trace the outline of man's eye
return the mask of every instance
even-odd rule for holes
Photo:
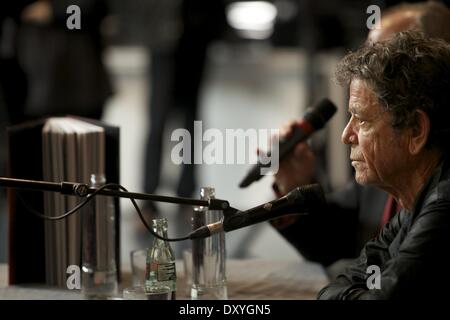
[[[362,125],[366,123],[367,122],[363,119],[362,119],[358,116],[354,115],[354,117],[356,120],[358,124],[358,125]]]
[[[351,118],[353,118],[356,122],[357,125],[360,126],[365,124],[366,122],[367,121],[360,118],[360,117],[354,114],[351,114]]]

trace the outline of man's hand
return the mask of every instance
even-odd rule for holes
[[[315,156],[310,147],[307,143],[303,142],[296,145],[294,149],[280,164],[279,169],[275,176],[275,180],[273,187],[278,197],[280,197],[286,194],[290,191],[299,186],[309,184],[313,182],[316,166],[316,161]],[[294,223],[300,217],[297,215],[286,215],[270,221],[273,226],[278,229],[282,229]],[[291,121],[280,130],[280,140],[287,138],[292,134],[293,130],[299,123],[295,121]]]
[[[290,191],[299,186],[309,184],[313,182],[313,180],[316,168],[316,159],[312,150],[308,144],[303,142],[296,145],[294,149],[280,164],[279,169],[275,177],[275,183],[274,187],[279,196],[285,195]],[[288,137],[292,134],[293,130],[298,124],[296,121],[291,121],[280,130],[280,140]]]

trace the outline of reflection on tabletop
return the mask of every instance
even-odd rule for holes
[[[246,300],[294,300],[315,299],[318,291],[328,283],[328,279],[324,270],[320,265],[309,262],[278,260],[256,259],[235,260],[229,259],[226,264],[227,272],[228,293],[229,299]],[[17,286],[7,287],[7,265],[0,265],[0,299],[38,299],[51,300],[64,299],[75,300],[83,298],[80,291],[62,290],[32,286]],[[177,261],[176,265],[177,271],[177,299],[183,300],[190,299],[186,285],[182,261]],[[121,288],[125,288],[131,284],[131,273],[124,272]]]

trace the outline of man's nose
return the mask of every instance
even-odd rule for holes
[[[341,138],[342,143],[347,144],[356,144],[357,142],[357,136],[352,124],[352,120],[350,119],[343,131]]]

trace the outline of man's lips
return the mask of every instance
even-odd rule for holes
[[[351,164],[354,165],[360,162],[364,162],[361,160],[353,159],[349,159],[351,160]]]

